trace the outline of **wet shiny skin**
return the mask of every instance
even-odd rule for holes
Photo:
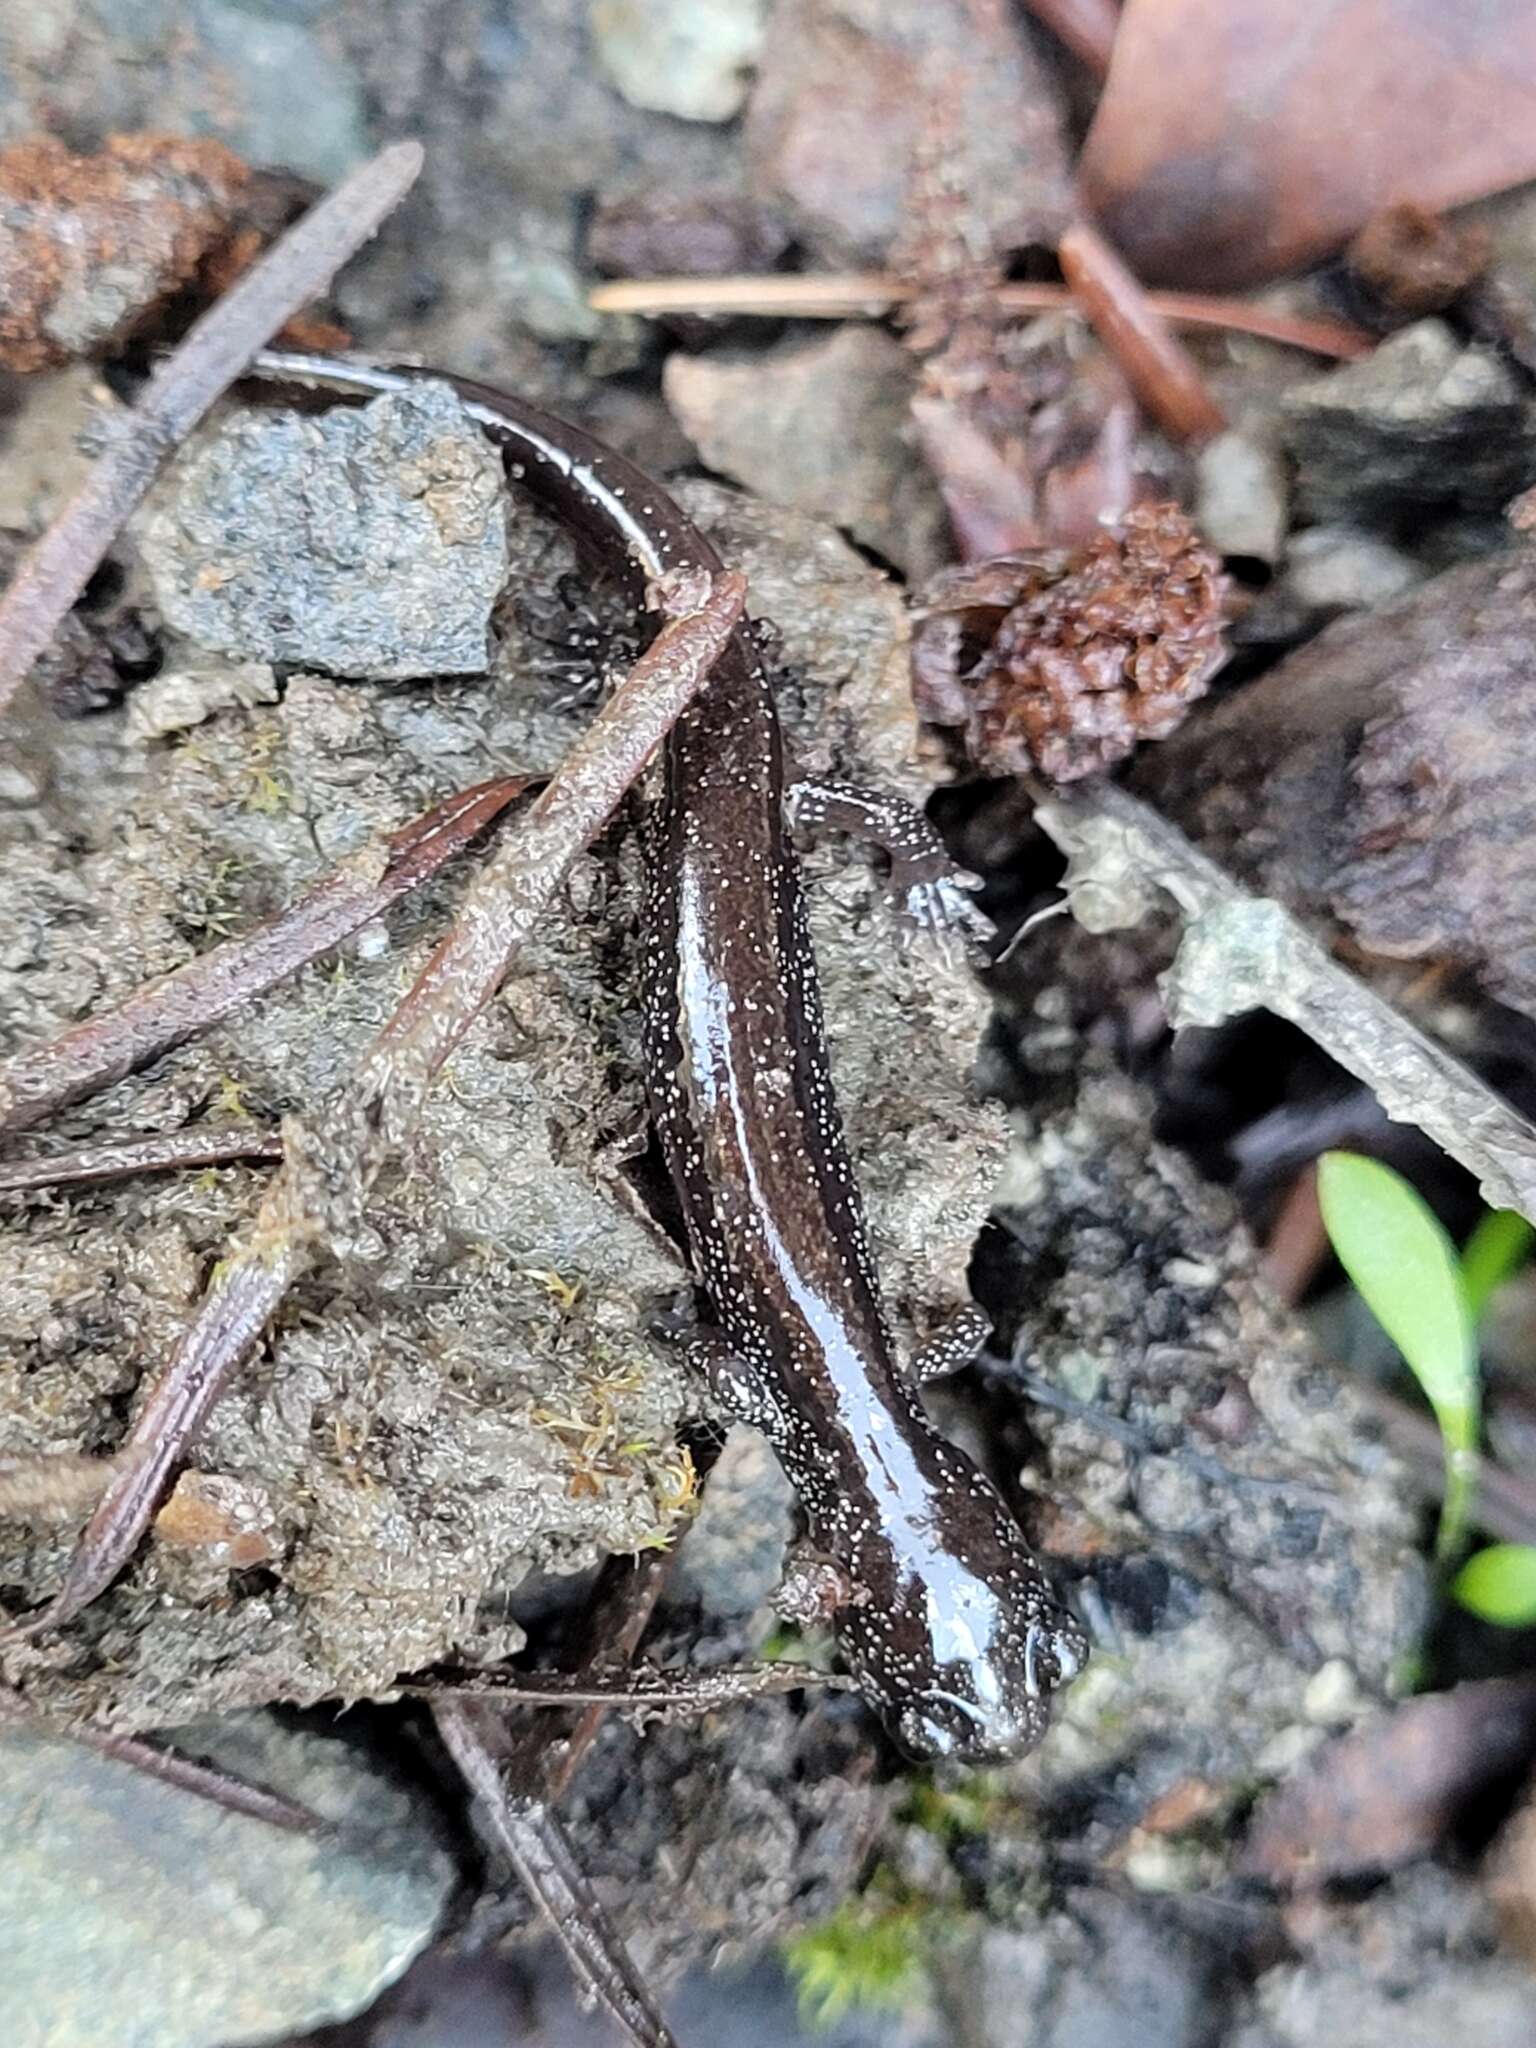
[[[778,716],[749,631],[741,630],[666,747],[663,795],[648,832],[650,888],[645,933],[645,1040],[651,1109],[681,1203],[696,1270],[729,1355],[719,1370],[724,1397],[767,1434],[799,1494],[814,1545],[840,1565],[856,1594],[833,1618],[843,1656],[893,1733],[914,1755],[984,1761],[1017,1756],[1036,1744],[1048,1725],[1051,1695],[1080,1669],[1088,1648],[992,1485],[934,1429],[894,1358],[855,1177],[835,1104],[801,882],[783,818],[784,774]],[[719,570],[716,553],[665,492],[588,436],[490,388],[451,379],[479,423],[505,448],[519,477],[632,584],[672,568]],[[412,373],[274,355],[269,365],[355,392],[400,388]]]

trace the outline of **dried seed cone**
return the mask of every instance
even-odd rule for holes
[[[931,724],[962,729],[967,760],[981,774],[1006,777],[1036,770],[1058,784],[1108,770],[1141,742],[1167,736],[1206,689],[1225,656],[1222,632],[1225,583],[1219,561],[1176,505],[1166,503],[1135,508],[1118,535],[1103,534],[1072,553],[1042,550],[1014,554],[946,573],[931,588],[913,644],[914,695],[920,715]]]

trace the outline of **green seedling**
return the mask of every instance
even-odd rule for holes
[[[1464,1289],[1474,1325],[1480,1322],[1492,1296],[1528,1259],[1536,1232],[1526,1218],[1512,1210],[1486,1211],[1472,1232],[1462,1250],[1460,1261]]]
[[[1444,1447],[1445,1491],[1435,1548],[1436,1559],[1445,1566],[1465,1548],[1475,1488],[1481,1425],[1480,1385],[1474,1317],[1461,1264],[1451,1240],[1425,1202],[1402,1176],[1376,1160],[1336,1151],[1323,1156],[1318,1166],[1318,1193],[1325,1228],[1346,1273],[1415,1376],[1436,1417]]]
[[[1536,1625],[1536,1546],[1517,1544],[1495,1544],[1480,1551],[1467,1561],[1453,1582],[1452,1593],[1460,1605],[1487,1622],[1511,1628],[1526,1628]]]

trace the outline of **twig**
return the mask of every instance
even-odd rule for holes
[[[1037,821],[1070,859],[1065,886],[1075,916],[1091,931],[1108,931],[1137,923],[1153,908],[1157,888],[1174,898],[1187,923],[1179,953],[1159,984],[1171,1026],[1216,1025],[1229,1017],[1262,1008],[1295,1024],[1345,1069],[1371,1088],[1387,1117],[1419,1127],[1477,1178],[1487,1204],[1536,1219],[1536,1129],[1449,1052],[1436,1044],[1334,959],[1279,902],[1249,894],[1157,812],[1119,787],[1103,784],[1037,804]]]
[[[1017,1353],[1010,1361],[989,1360],[987,1370],[1023,1392],[1033,1403],[1084,1423],[1090,1429],[1121,1445],[1132,1458],[1163,1457],[1182,1465],[1208,1483],[1234,1489],[1276,1494],[1298,1501],[1304,1500],[1326,1505],[1337,1498],[1332,1490],[1295,1479],[1244,1473],[1214,1457],[1169,1439],[1164,1433],[1139,1426],[1101,1406],[1070,1395],[1022,1363]]]
[[[281,238],[192,327],[180,345],[152,376],[136,404],[117,422],[112,440],[57,518],[26,554],[0,604],[0,714],[90,579],[108,548],[167,460],[270,336],[326,288],[342,266],[368,241],[413,185],[424,161],[421,146],[410,140],[389,146],[351,174]]]
[[[53,1719],[9,1688],[0,1686],[0,1741],[9,1733],[27,1734],[80,1745],[217,1806],[290,1832],[317,1835],[332,1832],[331,1823],[302,1803],[129,1734],[91,1724],[67,1724]]]
[[[638,1649],[675,1562],[676,1546],[633,1557],[611,1557],[603,1567],[575,1637],[580,1654],[558,1674],[564,1683],[620,1684]],[[520,1716],[514,1724],[509,1711],[504,1765],[510,1785],[530,1796],[556,1802],[563,1796],[611,1709],[611,1701],[596,1699],[563,1715]],[[697,1428],[686,1435],[700,1493],[704,1489],[725,1439],[712,1428]]]
[[[1107,76],[1119,23],[1119,12],[1114,0],[1025,0],[1029,10],[1087,69],[1101,83]]]
[[[499,1765],[503,1733],[498,1711],[473,1702],[442,1700],[433,1707],[439,1733],[474,1796],[475,1809],[485,1835],[505,1856],[528,1891],[542,1908],[580,1983],[604,2005],[637,2048],[676,2048],[676,2042],[630,1954],[578,1866],[563,1831],[548,1805],[508,1789]]]
[[[502,1828],[514,1828],[528,1851],[514,1866],[524,1886],[557,1925],[570,1902],[551,1884],[546,1852],[551,1838],[563,1846],[564,1838],[554,1809],[611,1708],[609,1699],[593,1697],[579,1709],[563,1694],[564,1713],[517,1714],[527,1697],[478,1704],[460,1747],[469,1760],[468,1737],[482,1750],[493,1746]],[[557,1675],[566,1685],[581,1688],[607,1672],[620,1681],[644,1634],[676,1553],[670,1548],[633,1559],[609,1558],[586,1607],[579,1632],[581,1651],[575,1670]],[[638,1977],[621,1942],[600,1913],[582,1930],[582,1955],[594,1949],[622,1984]],[[699,1432],[693,1448],[701,1486],[719,1453],[720,1439]],[[437,1707],[440,1732],[450,1745],[467,1724],[443,1717],[452,1710],[446,1700]],[[588,1982],[586,1968],[578,1961],[578,1976]]]
[[[286,1796],[129,1735],[87,1725],[69,1728],[69,1737],[152,1778],[233,1812],[287,1831],[313,1836],[332,1832],[331,1824],[310,1808]]]
[[[1105,347],[1120,365],[1132,387],[1153,418],[1178,441],[1202,442],[1221,432],[1227,424],[1224,413],[1205,383],[1202,373],[1129,268],[1096,230],[1079,220],[1062,234],[1057,253],[1067,285]]]
[[[199,1127],[120,1140],[94,1142],[50,1155],[0,1164],[0,1193],[38,1190],[63,1185],[89,1184],[140,1173],[244,1161],[259,1163],[280,1161],[284,1150],[280,1134],[252,1127],[210,1130]]]
[[[396,1689],[404,1695],[433,1701],[470,1700],[501,1708],[579,1706],[693,1718],[727,1707],[789,1692],[809,1689],[856,1690],[857,1680],[788,1662],[762,1662],[702,1671],[676,1671],[649,1665],[631,1666],[613,1673],[606,1682],[583,1673],[497,1670],[401,1682]],[[1224,1471],[1219,1475],[1236,1483],[1251,1483]],[[1278,1486],[1284,1482],[1250,1482]]]
[[[706,279],[669,277],[612,281],[591,289],[587,301],[594,311],[650,317],[679,314],[808,319],[880,318],[920,294],[917,283],[881,273],[741,276]],[[1377,344],[1371,335],[1346,323],[1285,314],[1235,298],[1148,290],[1147,303],[1172,325],[1245,334],[1341,361],[1369,354]],[[1067,285],[1023,282],[997,287],[996,302],[1006,310],[1026,315],[1060,311],[1082,313]]]
[[[684,614],[667,624],[569,754],[519,827],[504,840],[469,887],[454,926],[350,1077],[308,1121],[285,1122],[286,1159],[267,1192],[248,1239],[225,1260],[136,1420],[125,1447],[135,1463],[110,1486],[71,1558],[60,1592],[46,1608],[9,1632],[13,1640],[59,1626],[80,1612],[120,1572],[150,1524],[157,1503],[235,1369],[254,1346],[294,1280],[357,1216],[376,1178],[418,1118],[437,1072],[505,976],[515,952],[538,927],[556,888],[705,681],[743,615],[745,580],[731,572],[661,597]]]
[[[50,1043],[0,1062],[0,1136],[23,1131],[140,1067],[287,977],[380,914],[435,873],[528,786],[528,778],[510,777],[476,785],[433,807],[403,829],[349,860],[288,909],[239,937],[224,942],[134,992],[122,1005],[69,1029]]]

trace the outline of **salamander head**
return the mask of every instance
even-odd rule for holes
[[[1088,1658],[1088,1642],[1081,1625],[1058,1600],[1011,1519],[987,1487],[987,1509],[966,1532],[973,1540],[932,1546],[918,1559],[909,1550],[894,1580],[871,1588],[871,1599],[839,1610],[834,1622],[841,1648],[864,1693],[902,1747],[918,1759],[948,1758],[972,1764],[1008,1761],[1036,1747],[1049,1726],[1053,1694],[1076,1677]],[[977,1507],[983,1483],[973,1477],[971,1499]]]
[[[1012,1761],[1032,1750],[1048,1731],[1053,1693],[1071,1681],[1086,1662],[1087,1641],[1074,1618],[1060,1610],[1025,1625],[1021,1639],[1007,1641],[999,1656],[975,1658],[941,1667],[938,1676],[947,1683],[922,1686],[905,1696],[891,1717],[891,1730],[903,1748],[919,1760],[953,1759],[972,1764]]]
[[[886,1710],[887,1722],[900,1745],[918,1760],[951,1759],[971,1764],[1001,1763],[1022,1757],[1039,1744],[1049,1727],[1053,1693],[1077,1676],[1087,1658],[1087,1640],[1075,1619],[1053,1604],[1020,1624],[999,1630],[973,1654],[952,1657],[936,1665],[922,1680],[895,1689]]]

